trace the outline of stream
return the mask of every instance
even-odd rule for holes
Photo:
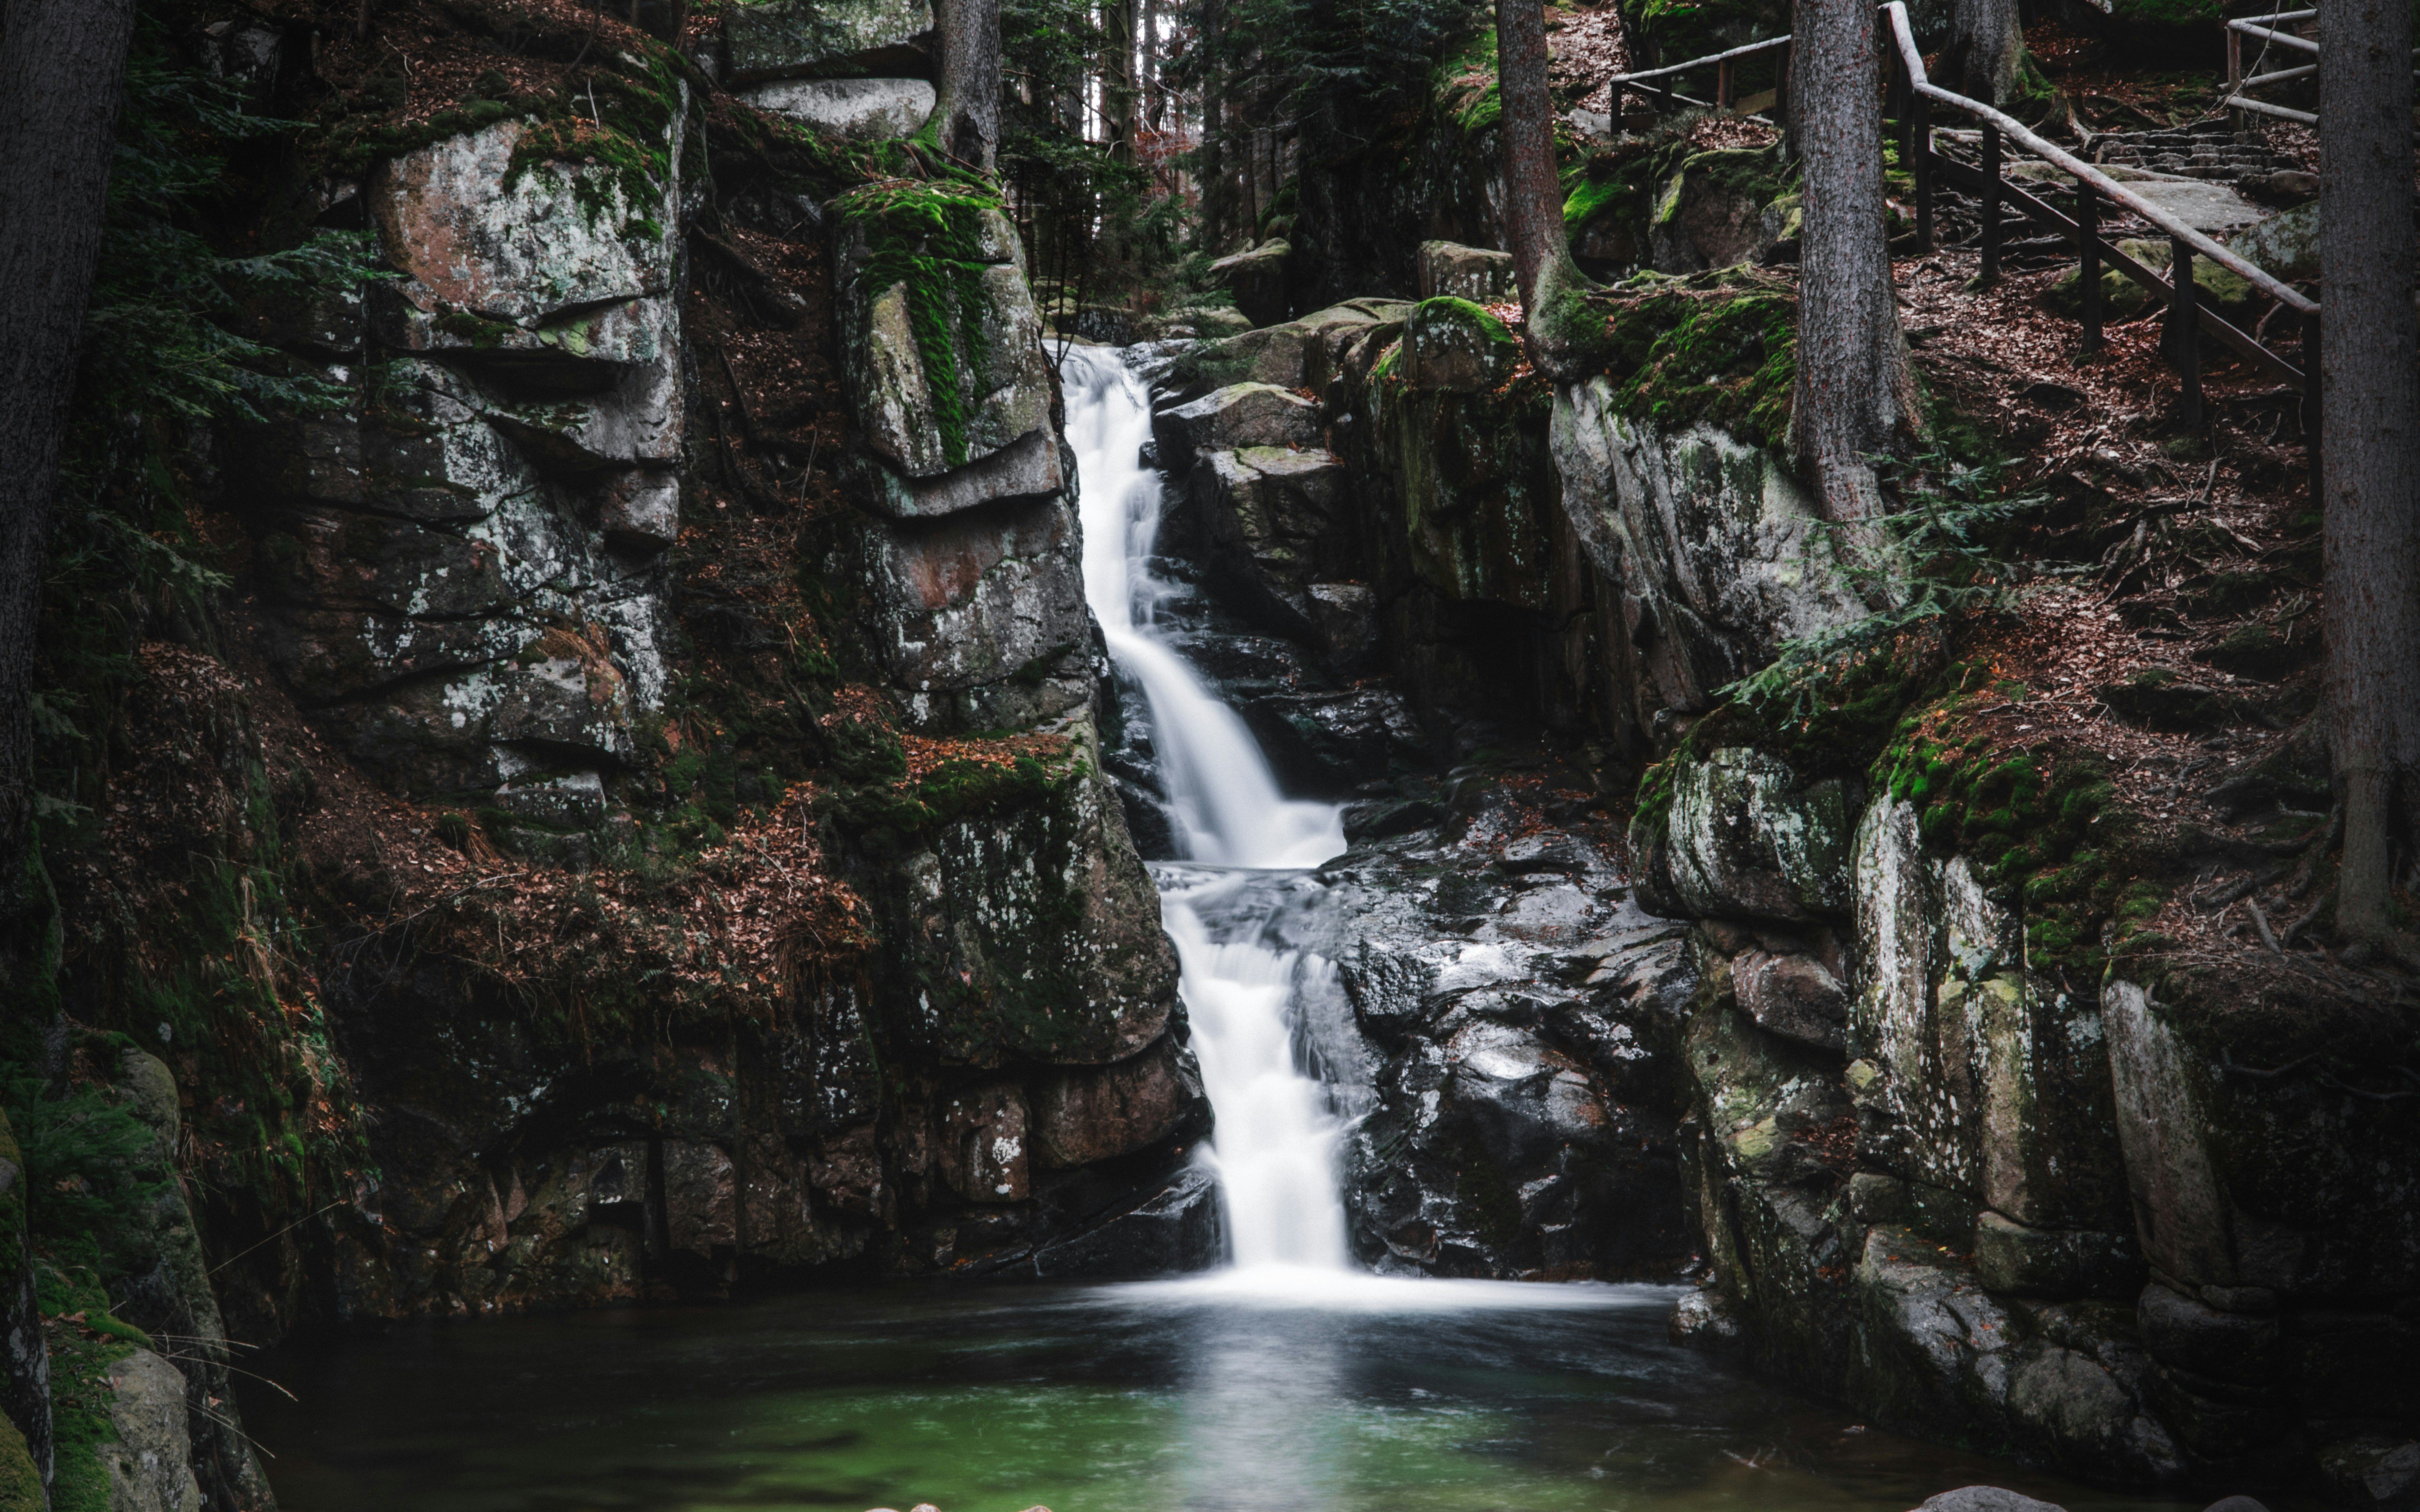
[[[822,1289],[725,1305],[517,1318],[313,1339],[247,1363],[298,1399],[248,1382],[240,1403],[287,1512],[581,1512],[938,1505],[947,1512],[1107,1512],[1552,1508],[1563,1512],[1810,1507],[1900,1512],[1939,1490],[1980,1481],[2017,1488],[2083,1512],[2180,1504],[2114,1495],[1895,1436],[1765,1387],[1727,1363],[1668,1342],[1674,1287],[1380,1278],[1351,1263],[1335,1156],[1357,1108],[1351,1079],[1325,1073],[1354,1053],[1355,1032],[1324,960],[1278,944],[1270,920],[1320,885],[1311,871],[1346,849],[1337,807],[1286,798],[1244,722],[1189,665],[1158,613],[1175,589],[1152,572],[1162,482],[1139,460],[1151,423],[1147,392],[1111,349],[1074,347],[1063,362],[1070,440],[1079,455],[1087,594],[1119,668],[1140,691],[1182,859],[1154,863],[1217,1132],[1203,1152],[1219,1179],[1233,1263],[1198,1276],[1146,1283]]]

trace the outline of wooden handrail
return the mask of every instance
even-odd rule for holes
[[[2238,274],[2267,296],[2303,314],[2316,312],[2319,304],[2156,204],[2132,193],[2089,163],[2086,163],[1994,108],[1931,84],[1916,44],[1903,0],[1891,0],[1883,8],[1891,15],[1897,46],[1915,90],[1926,98],[1978,117],[2031,152],[2089,185],[2192,250]]]
[[[1612,75],[1606,82],[1621,85],[1673,75],[1791,45],[1790,34],[1777,38],[1753,42],[1720,53],[1656,69]]]

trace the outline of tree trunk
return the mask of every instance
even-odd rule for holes
[[[11,933],[24,918],[24,850],[30,840],[30,679],[66,408],[72,393],[84,320],[98,255],[124,75],[135,12],[133,0],[8,0],[0,17],[0,929]]]
[[[1505,231],[1525,311],[1524,336],[1534,367],[1558,381],[1578,376],[1590,344],[1590,321],[1603,325],[1579,301],[1590,283],[1571,256],[1554,152],[1554,113],[1548,87],[1548,52],[1541,0],[1497,0],[1498,81],[1505,176]]]
[[[2345,810],[2345,840],[2336,902],[2337,938],[2377,947],[2396,944],[2390,914],[2393,790],[2420,764],[2420,381],[2415,381],[2414,257],[2412,229],[2411,14],[2403,0],[2335,0],[2320,8],[2319,113],[2322,132],[2320,404],[2327,662],[2333,759]]]
[[[1002,51],[999,0],[939,0],[936,20],[940,56],[937,98],[931,122],[940,150],[962,164],[990,174],[996,173],[1001,121]]]
[[[1232,196],[1227,186],[1222,147],[1224,106],[1222,91],[1223,0],[1206,0],[1202,7],[1202,128],[1198,161],[1204,243],[1215,252],[1225,250]]]
[[[1867,456],[1891,449],[1903,430],[1916,427],[1915,388],[1896,303],[1885,236],[1878,64],[1881,23],[1869,0],[1799,0],[1790,91],[1805,181],[1797,363],[1791,427],[1792,445],[1821,491],[1826,512],[1837,520],[1862,519],[1880,512],[1880,494]]]
[[[1155,134],[1166,130],[1164,92],[1161,82],[1158,56],[1159,24],[1159,0],[1143,0],[1139,65],[1144,123]]]
[[[1942,54],[1944,77],[1954,90],[1995,106],[2005,105],[2013,95],[2024,52],[2018,0],[1955,0],[1950,38]]]
[[[1107,130],[1114,160],[1123,162],[1133,162],[1139,116],[1136,59],[1137,0],[1103,0],[1103,24],[1107,67],[1104,71],[1104,101]]]

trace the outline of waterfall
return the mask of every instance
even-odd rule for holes
[[[1159,869],[1164,922],[1179,951],[1181,986],[1217,1126],[1212,1143],[1237,1266],[1344,1271],[1349,1265],[1335,1160],[1342,1125],[1325,1088],[1299,1066],[1290,1014],[1306,974],[1326,966],[1260,942],[1264,913],[1215,911],[1262,871],[1314,867],[1345,850],[1338,806],[1284,799],[1258,744],[1236,711],[1220,702],[1168,643],[1154,611],[1172,589],[1152,576],[1150,562],[1160,517],[1161,479],[1140,457],[1150,432],[1148,392],[1112,349],[1071,347],[1062,363],[1069,440],[1078,455],[1087,597],[1114,661],[1141,687],[1178,841],[1190,865]]]

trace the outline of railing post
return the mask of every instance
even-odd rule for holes
[[[1933,170],[1929,101],[1921,95],[1911,90],[1912,136],[1914,144],[1912,171],[1914,175],[1916,204],[1916,250],[1919,254],[1931,252],[1933,242],[1932,223],[1932,189]]]
[[[1622,132],[1622,85],[1618,82],[1610,82],[1607,86],[1608,94],[1608,109],[1611,131],[1617,136]]]
[[[1718,110],[1727,111],[1731,109],[1735,100],[1732,61],[1727,60],[1717,64],[1717,76],[1715,95],[1715,103]]]
[[[1987,286],[1996,282],[1999,275],[2001,235],[2000,214],[2001,203],[2001,133],[1995,126],[1985,122],[1981,130],[1981,172],[1982,176],[1980,282]]]
[[[2223,20],[2222,24],[2225,31],[2227,69],[2227,97],[2232,98],[2241,94],[2242,77],[2241,47],[2242,34]],[[2232,133],[2238,136],[2244,134],[2246,113],[2239,109],[2229,111]]]
[[[2076,217],[2079,235],[2079,288],[2081,296],[2082,350],[2087,354],[2099,351],[2103,344],[2099,197],[2097,190],[2089,181],[2077,180]]]
[[[2192,247],[2180,238],[2171,238],[2171,293],[2162,344],[2171,363],[2178,369],[2181,381],[2181,415],[2188,425],[2198,428],[2202,419],[2202,397],[2200,378],[2197,286],[2195,282]]]
[[[2311,310],[2302,315],[2302,356],[2304,377],[2301,419],[2306,450],[2311,508],[2322,509],[2323,457],[2321,440],[2322,355],[2321,343],[2321,310]]]

